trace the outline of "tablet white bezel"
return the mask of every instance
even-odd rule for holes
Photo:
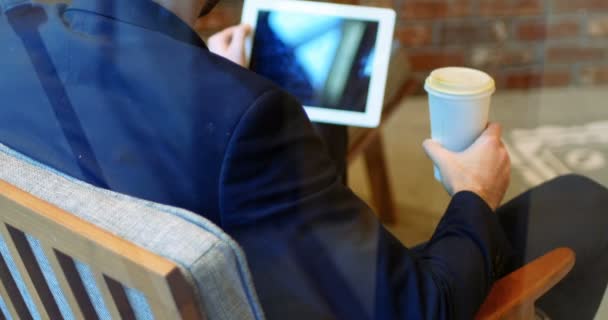
[[[311,121],[365,127],[377,127],[380,123],[389,63],[396,16],[395,11],[391,9],[366,7],[350,5],[295,0],[245,0],[242,17],[242,22],[250,25],[255,31],[259,11],[283,11],[348,18],[378,22],[378,34],[375,49],[375,55],[365,112],[359,112],[333,109],[320,106],[304,106]],[[247,61],[250,61],[253,37],[249,37],[246,46]]]

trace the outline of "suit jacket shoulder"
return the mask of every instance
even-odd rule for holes
[[[7,15],[0,15],[0,66],[4,73],[0,78],[0,94],[5,104],[20,107],[0,108],[0,142],[65,173],[93,184],[146,199],[189,209],[219,223],[218,199],[219,173],[226,151],[226,146],[242,117],[261,95],[276,88],[272,83],[210,52],[200,40],[187,42],[170,33],[144,27],[94,12],[63,5],[36,5],[20,10],[18,19],[11,20]],[[143,6],[153,5],[148,1],[135,1]],[[179,22],[171,20],[168,29]]]

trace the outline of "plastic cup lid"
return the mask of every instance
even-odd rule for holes
[[[495,89],[495,83],[492,77],[486,73],[478,70],[462,67],[447,67],[434,70],[426,80],[425,89],[437,92],[455,95],[476,95],[488,93],[493,93]]]

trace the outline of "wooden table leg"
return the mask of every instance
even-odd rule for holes
[[[394,208],[392,189],[390,186],[389,176],[385,157],[382,136],[379,132],[364,152],[365,160],[371,191],[373,203],[381,221],[387,224],[391,224],[396,222],[396,214]]]

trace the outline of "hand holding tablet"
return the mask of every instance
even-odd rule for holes
[[[312,121],[355,126],[373,127],[378,125],[380,121],[395,21],[394,10],[305,1],[245,0],[242,22],[254,28],[253,37],[247,45],[246,55],[252,70],[270,79],[300,100]]]
[[[208,39],[207,44],[210,51],[244,67],[248,65],[245,55],[245,48],[244,48],[246,40],[251,31],[250,26],[243,24],[227,28],[213,35]]]

